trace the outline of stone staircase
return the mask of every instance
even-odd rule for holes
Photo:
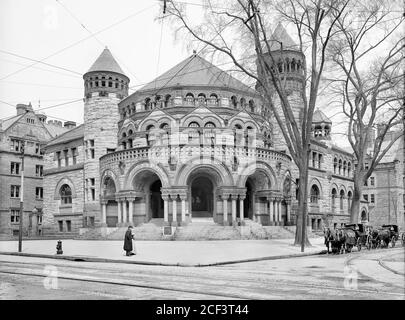
[[[127,227],[117,227],[113,228],[107,228],[103,231],[102,228],[93,228],[89,229],[82,234],[75,237],[75,239],[88,240],[123,240],[125,234],[127,230]],[[162,234],[162,230],[163,222],[159,219],[153,219],[147,223],[142,224],[133,228],[133,232],[135,236],[135,240],[167,240]]]
[[[249,220],[245,220],[245,225],[241,227],[237,227],[241,230],[242,239],[287,239],[294,238],[295,234],[295,227],[291,226],[285,227],[287,226],[263,226],[255,221]]]
[[[163,219],[153,219],[146,223],[140,225],[133,228],[133,232],[135,236],[135,240],[178,240],[182,241],[201,240],[243,240],[290,239],[295,237],[296,226],[263,226],[256,222],[248,219],[244,220],[244,226],[224,226],[217,224],[210,218],[196,218],[192,217],[192,222],[185,226],[179,226],[174,229],[174,235],[163,235]],[[99,228],[91,228],[74,239],[91,240],[123,240],[127,227],[119,227],[115,228],[109,228],[103,231]],[[309,238],[318,236],[313,233],[309,232]]]
[[[174,240],[223,240],[242,239],[238,228],[231,226],[222,226],[217,224],[210,218],[192,218],[192,222],[186,226],[177,227],[174,236]]]

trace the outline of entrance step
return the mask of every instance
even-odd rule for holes
[[[200,224],[211,225],[216,225],[216,223],[214,222],[212,217],[206,218],[195,217],[193,216],[191,220],[191,224],[190,225]]]

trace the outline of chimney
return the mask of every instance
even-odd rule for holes
[[[76,123],[72,121],[67,121],[64,123],[64,127],[68,129],[72,129],[72,128],[76,127]]]
[[[26,113],[27,109],[28,106],[24,104],[17,104],[16,108],[17,112],[17,115],[20,115]]]

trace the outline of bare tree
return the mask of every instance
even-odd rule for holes
[[[336,64],[338,72],[335,73],[335,80],[339,85],[335,86],[336,92],[340,95],[344,113],[348,120],[347,136],[354,153],[355,160],[357,164],[353,170],[354,186],[354,191],[351,209],[351,222],[357,224],[363,187],[383,157],[398,139],[403,138],[404,132],[399,129],[397,134],[388,141],[385,139],[389,131],[398,127],[402,120],[404,92],[404,72],[403,68],[404,48],[404,35],[402,30],[404,19],[397,2],[376,1],[370,0],[363,6],[361,11],[349,11],[339,17],[336,26],[340,30],[339,36],[335,37],[330,47],[330,52],[333,60]],[[374,128],[378,128],[375,139],[371,136]]]
[[[349,0],[344,1],[320,0],[308,1],[304,0],[276,1],[272,2],[257,0],[220,1],[206,0],[203,6],[204,14],[202,21],[196,22],[199,18],[189,18],[186,6],[174,1],[167,1],[166,11],[180,30],[184,30],[195,39],[213,52],[231,60],[236,68],[245,75],[256,81],[258,89],[261,93],[266,106],[270,109],[279,127],[289,152],[299,172],[297,229],[294,244],[300,244],[302,252],[305,245],[309,243],[306,233],[305,223],[307,214],[308,184],[308,167],[311,137],[311,126],[314,111],[317,101],[321,78],[326,62],[326,53],[330,39],[336,35],[335,29],[338,19],[345,10]],[[297,88],[300,106],[302,111],[300,119],[294,113],[294,107],[297,102],[289,89],[286,73],[276,67],[280,54],[275,57],[269,26],[278,19],[282,20],[291,25],[296,32],[299,43],[298,48],[309,57],[306,68],[304,65],[301,87]],[[281,55],[282,63],[286,62],[287,51],[280,42],[278,51]]]

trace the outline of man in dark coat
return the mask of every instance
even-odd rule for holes
[[[136,254],[132,252],[133,248],[133,244],[132,241],[133,237],[132,230],[132,226],[129,226],[125,234],[124,241],[124,246],[123,248],[126,252],[126,256],[129,256],[134,255]]]

